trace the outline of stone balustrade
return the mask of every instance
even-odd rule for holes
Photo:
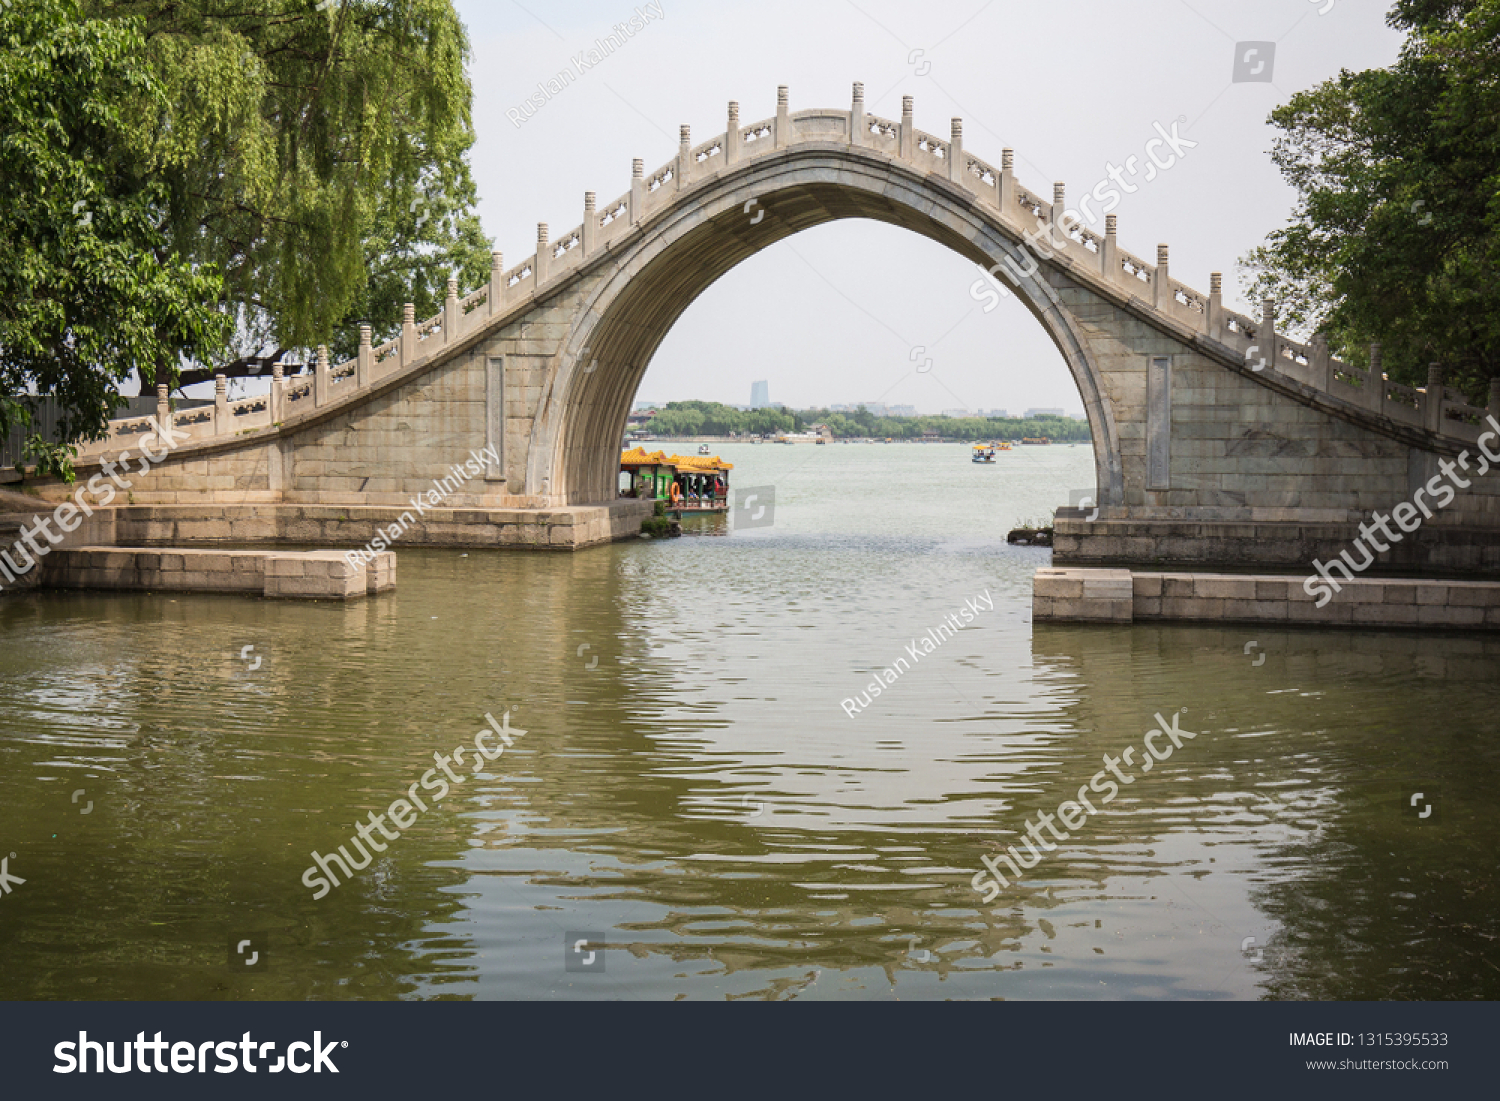
[[[1084,278],[1101,280],[1149,310],[1230,350],[1260,380],[1286,379],[1320,392],[1328,403],[1468,442],[1477,440],[1486,413],[1500,413],[1500,391],[1492,392],[1489,410],[1475,408],[1444,387],[1416,389],[1389,381],[1380,370],[1379,348],[1372,349],[1372,368],[1362,369],[1331,358],[1318,341],[1305,345],[1275,332],[1274,309],[1269,303],[1260,321],[1223,309],[1221,276],[1215,272],[1207,295],[1169,276],[1166,245],[1159,246],[1157,265],[1117,247],[1117,216],[1108,214],[1104,236],[1086,227],[1066,208],[1063,185],[1056,184],[1051,203],[1014,180],[1014,151],[1004,149],[1000,169],[963,150],[961,120],[954,119],[947,141],[914,127],[912,96],[904,97],[901,120],[893,121],[865,113],[862,85],[856,84],[851,110],[789,111],[787,88],[779,88],[776,116],[746,125],[739,123],[738,104],[730,104],[727,131],[695,146],[683,125],[677,156],[652,173],[635,160],[629,192],[599,207],[588,192],[582,223],[551,240],[546,223],[539,224],[537,252],[508,270],[496,252],[490,282],[460,299],[453,281],[442,313],[418,323],[408,305],[400,337],[371,348],[367,329],[356,360],[331,366],[323,358],[311,374],[284,378],[277,367],[270,394],[228,403],[221,384],[214,409],[171,413],[163,396],[157,420],[138,417],[110,422],[108,438],[81,448],[85,458],[113,451],[172,417],[175,430],[193,439],[229,436],[271,426],[307,409],[360,400],[361,392],[487,327],[502,325],[695,187],[756,161],[808,145],[842,145],[887,158],[907,169],[943,179],[975,197],[1016,238],[1041,226],[1053,228],[1044,243],[1053,256],[1038,258]]]

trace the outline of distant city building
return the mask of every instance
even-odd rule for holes
[[[750,403],[753,410],[770,406],[768,381],[755,381],[752,385]]]
[[[956,419],[970,418],[973,414],[967,409],[960,408],[956,409],[950,409],[942,411],[940,415]]]
[[[1027,418],[1033,417],[1050,415],[1060,417],[1065,415],[1064,409],[1059,408],[1031,408],[1024,413]]]
[[[642,401],[637,401],[633,407],[634,412],[639,412],[649,410],[657,410],[661,408],[661,404],[652,402]]]
[[[887,415],[899,417],[916,417],[918,414],[915,406],[905,405],[899,406],[887,406]]]
[[[1087,417],[1086,413],[1074,413],[1068,414],[1068,418],[1071,419],[1081,421],[1086,421]]]

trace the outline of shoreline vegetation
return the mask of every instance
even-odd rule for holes
[[[1087,442],[1092,439],[1088,421],[1050,415],[1014,418],[976,417],[956,418],[943,415],[877,416],[862,407],[855,413],[831,412],[827,409],[790,410],[779,408],[742,410],[715,402],[685,401],[667,403],[647,423],[628,427],[628,435],[647,434],[651,439],[714,440],[733,442],[758,437],[802,434],[816,426],[825,426],[832,439],[863,438],[902,440],[963,440],[1046,438],[1054,442]]]

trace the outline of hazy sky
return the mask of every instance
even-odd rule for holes
[[[581,221],[584,191],[597,191],[600,207],[628,190],[631,158],[643,157],[648,173],[675,156],[678,124],[691,123],[695,144],[724,131],[727,101],[739,100],[744,124],[774,115],[777,84],[789,84],[791,108],[849,107],[852,81],[864,81],[868,112],[899,120],[902,95],[914,95],[916,126],[946,139],[950,117],[962,117],[966,150],[998,166],[1003,146],[1014,147],[1019,182],[1049,200],[1054,180],[1068,183],[1070,203],[1146,145],[1158,121],[1198,143],[1180,162],[1119,204],[1120,246],[1152,262],[1158,242],[1172,245],[1172,275],[1206,293],[1211,270],[1226,272],[1226,301],[1243,312],[1259,313],[1242,299],[1237,260],[1288,217],[1293,195],[1267,156],[1274,136],[1265,119],[1276,104],[1341,70],[1389,65],[1397,56],[1401,37],[1385,26],[1382,0],[952,0],[759,0],[755,3],[662,0],[657,18],[519,125],[506,115],[578,54],[647,5],[614,0],[568,3],[504,0],[457,0],[472,39],[476,145],[472,154],[484,227],[512,265],[534,252],[537,221],[548,221],[554,238]],[[911,404],[923,410],[1083,406],[1063,361],[1036,323],[1012,297],[987,316],[969,294],[975,267],[927,238],[876,222],[842,221],[799,234],[751,258],[717,282],[684,314],[656,355],[637,397],[661,401],[695,398],[747,404],[752,380],[769,380],[771,399],[797,406],[863,401]],[[1273,82],[1233,80],[1238,42],[1274,42]],[[918,375],[909,358],[913,345],[926,345],[935,367]]]

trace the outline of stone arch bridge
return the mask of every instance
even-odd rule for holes
[[[774,116],[746,125],[731,102],[726,131],[696,146],[684,125],[676,155],[652,172],[636,160],[628,192],[602,205],[586,195],[582,223],[558,234],[540,224],[535,254],[508,268],[497,252],[490,282],[462,299],[453,285],[441,315],[419,323],[409,310],[399,338],[334,366],[322,354],[311,373],[274,380],[269,394],[229,403],[221,378],[215,406],[119,422],[78,463],[82,478],[168,421],[185,438],[151,472],[133,476],[128,506],[114,511],[117,539],[135,544],[281,540],[359,546],[445,477],[451,490],[403,536],[403,543],[580,547],[635,533],[645,504],[615,500],[618,444],[634,394],[658,345],[685,308],[718,277],[755,252],[803,229],[840,218],[870,218],[911,229],[1000,274],[1052,339],[1078,386],[1094,438],[1100,507],[1097,517],[1060,519],[1055,557],[1064,562],[1304,563],[1347,546],[1360,521],[1409,497],[1444,457],[1475,449],[1486,413],[1500,413],[1500,389],[1486,411],[1469,407],[1434,374],[1425,391],[1408,388],[1331,358],[1320,341],[1305,346],[1277,332],[1271,307],[1257,320],[1224,309],[1217,273],[1205,295],[1172,277],[1165,244],[1150,262],[1119,247],[1113,215],[1102,236],[1080,222],[1059,183],[1048,200],[1017,181],[1010,149],[994,165],[965,150],[959,119],[944,139],[915,128],[910,96],[898,121],[871,115],[856,84],[850,108],[791,111],[783,86]],[[1386,563],[1422,569],[1500,570],[1500,498],[1478,481]],[[449,473],[487,449],[497,460],[461,483]]]

